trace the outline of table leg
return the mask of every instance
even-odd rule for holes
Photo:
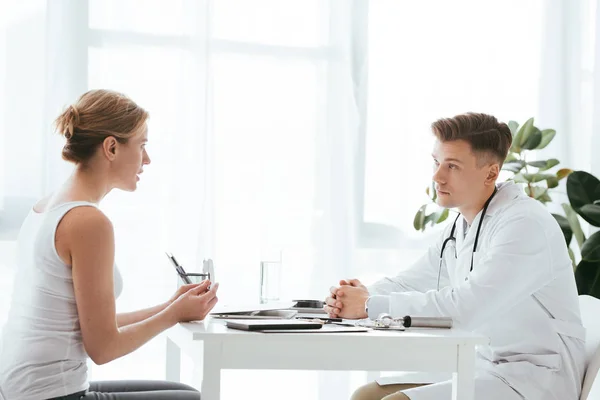
[[[457,371],[453,375],[453,400],[474,400],[475,372],[475,347],[472,345],[458,345],[458,354]]]
[[[174,382],[180,382],[181,376],[180,372],[181,370],[181,351],[178,345],[169,338],[167,336],[166,341],[166,380]]]
[[[201,394],[202,400],[220,400],[220,390],[222,342],[214,341],[204,341],[203,370],[203,375],[201,389]]]

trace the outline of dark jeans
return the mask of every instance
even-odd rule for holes
[[[189,386],[179,383],[164,381],[104,381],[90,382],[90,386],[88,391],[77,393],[55,398],[48,400],[140,400],[144,399],[151,400],[200,400],[200,393],[195,389]]]

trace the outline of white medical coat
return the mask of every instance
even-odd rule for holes
[[[443,235],[420,260],[394,278],[386,278],[369,287],[368,314],[373,319],[383,312],[396,316],[444,316],[453,318],[455,327],[480,333],[490,338],[490,344],[477,348],[477,367],[479,371],[497,376],[527,400],[546,399],[578,399],[585,368],[585,331],[582,327],[576,286],[572,266],[561,229],[555,220],[543,205],[525,195],[521,187],[512,183],[498,184],[498,191],[491,201],[483,222],[471,273],[470,268],[473,245],[481,213],[477,215],[469,230],[463,216],[459,217],[455,231],[456,243],[450,241],[444,253],[444,261],[440,271],[439,260],[442,243],[450,234],[451,224],[445,229]],[[389,380],[385,383],[410,383],[403,379]],[[440,272],[440,291],[436,289]]]

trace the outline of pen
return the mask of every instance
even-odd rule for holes
[[[309,320],[320,320],[326,322],[326,323],[343,322],[343,319],[341,318],[337,318],[319,317],[296,317],[296,319]]]
[[[171,257],[175,265],[176,265],[182,269],[180,265],[177,261],[174,255],[171,252]]]
[[[356,323],[344,322],[343,323],[343,319],[339,318],[322,318],[314,317],[316,318],[304,317],[298,317],[295,319],[304,320],[320,323],[324,325],[336,325],[341,326],[356,327]]]
[[[169,258],[173,264],[179,274],[185,274],[186,273],[182,266],[180,265],[172,254],[165,253]]]
[[[179,265],[179,264],[173,255],[166,252],[165,253],[173,265],[179,275],[184,282],[184,283],[188,284],[192,283],[188,276],[186,275],[185,271],[181,265]]]

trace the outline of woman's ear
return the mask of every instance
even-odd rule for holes
[[[117,150],[117,143],[116,139],[112,136],[108,136],[110,137],[105,138],[102,144],[103,152],[105,156],[105,157],[111,161],[115,159]]]

